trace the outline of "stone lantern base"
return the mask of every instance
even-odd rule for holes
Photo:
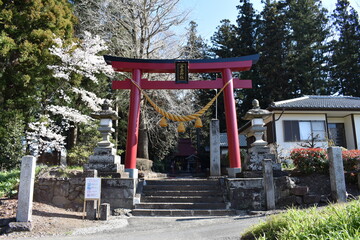
[[[270,153],[270,151],[269,147],[265,146],[259,146],[253,145],[248,151],[248,155],[244,163],[244,170],[249,171],[261,171],[263,167],[262,168],[262,163],[264,159],[271,159],[273,164],[273,169],[276,170],[281,170],[281,164],[277,163],[276,162],[276,158],[275,154]]]
[[[124,172],[124,166],[121,162],[121,157],[118,155],[116,155],[116,150],[113,148],[100,147],[96,147],[94,151],[94,155],[91,155],[87,164],[84,164],[84,170],[95,169],[97,170],[100,177],[104,177],[108,176],[114,178],[125,178],[130,177],[128,173]]]

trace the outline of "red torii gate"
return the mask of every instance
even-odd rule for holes
[[[248,71],[259,59],[259,54],[241,57],[217,59],[187,59],[183,60],[167,59],[160,60],[146,59],[136,59],[111,56],[104,55],[105,62],[111,65],[115,71],[122,72],[131,72],[133,81],[139,85],[142,89],[220,89],[229,81],[231,81],[224,90],[224,99],[230,164],[229,175],[234,177],[236,173],[241,171],[240,151],[238,133],[236,110],[234,96],[233,92],[234,88],[252,88],[252,84],[251,80],[241,80],[232,78],[232,72]],[[127,139],[125,162],[125,170],[130,173],[130,177],[137,178],[136,159],[138,143],[138,138],[141,91],[132,83],[130,79],[122,81],[112,81],[112,89],[131,89],[130,100],[130,107],[129,111]],[[173,81],[150,81],[146,79],[141,79],[142,73],[175,73],[175,64],[180,61],[183,62],[188,62],[188,69],[190,73],[199,73],[222,72],[222,79],[210,80],[189,81],[188,83],[180,84]]]

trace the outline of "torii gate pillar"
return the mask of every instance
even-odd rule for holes
[[[228,173],[230,177],[236,177],[236,173],[241,172],[241,165],[240,152],[237,121],[236,109],[234,95],[233,93],[234,91],[233,83],[231,81],[224,90],[224,102],[225,106],[226,122],[228,142],[228,150],[229,154],[230,168],[228,168]],[[227,68],[223,70],[222,74],[224,84],[232,80],[232,74],[231,70]]]
[[[126,147],[125,166],[125,171],[129,173],[129,178],[137,178],[138,174],[138,170],[136,168],[136,158],[138,146],[139,126],[140,112],[140,108],[141,94],[139,89],[134,85],[131,86],[130,103],[128,121],[127,143]],[[141,73],[140,69],[134,69],[132,72],[132,80],[136,82],[141,87],[140,79],[141,81]]]
[[[228,173],[230,177],[236,177],[236,173],[241,172],[241,164],[235,101],[233,92],[235,88],[252,88],[251,80],[241,80],[232,78],[232,72],[249,71],[252,65],[258,61],[259,54],[235,58],[215,59],[191,59],[183,60],[165,59],[161,60],[143,59],[134,59],[109,56],[104,56],[105,61],[112,66],[115,71],[122,72],[131,72],[133,81],[137,83],[142,89],[221,89],[227,82],[231,82],[224,88],[224,97],[229,153],[230,168],[228,168]],[[126,151],[125,164],[125,171],[130,173],[130,178],[137,178],[136,158],[138,142],[141,91],[134,85],[130,79],[123,81],[112,81],[112,89],[131,89]],[[175,81],[150,81],[146,79],[141,79],[142,73],[175,73],[175,63],[178,61],[185,61],[189,63],[189,73],[199,73],[222,72],[222,79],[192,81],[182,84],[176,84]]]

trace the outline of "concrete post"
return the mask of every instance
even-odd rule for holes
[[[217,119],[212,119],[210,123],[210,176],[219,176],[221,175],[220,154],[220,139],[219,120]]]
[[[344,172],[342,156],[342,149],[339,147],[330,147],[326,150],[328,151],[329,165],[330,178],[331,188],[332,198],[338,202],[346,202],[346,189]]]
[[[110,204],[108,203],[102,203],[100,207],[100,219],[106,221],[109,219],[110,213]]]
[[[87,200],[86,203],[86,218],[90,220],[96,220],[97,218],[98,205],[97,200]]]
[[[264,187],[266,198],[266,204],[267,210],[271,210],[275,209],[275,193],[274,184],[273,173],[272,160],[270,159],[264,159],[263,162],[263,175]]]
[[[35,172],[36,162],[36,158],[32,156],[24,156],[21,162],[20,183],[18,197],[18,205],[16,217],[16,222],[30,222],[32,218],[32,206],[33,200],[34,184]]]

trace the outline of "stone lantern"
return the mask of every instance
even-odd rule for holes
[[[245,160],[244,166],[244,170],[253,171],[258,171],[262,170],[262,159],[271,159],[275,167],[276,164],[275,155],[270,153],[270,148],[266,145],[268,144],[263,138],[266,128],[264,125],[264,120],[272,116],[272,113],[264,109],[260,109],[259,101],[255,99],[252,103],[253,108],[248,111],[243,118],[244,120],[248,120],[251,122],[251,126],[247,134],[247,137],[255,136],[255,141],[251,144],[251,148],[248,151],[248,156]],[[276,170],[278,168],[276,165]]]
[[[102,110],[91,114],[91,117],[101,120],[98,129],[102,136],[102,140],[98,143],[94,150],[94,154],[90,156],[88,164],[84,164],[84,170],[94,169],[98,171],[99,176],[109,176],[119,178],[126,175],[124,171],[124,167],[121,163],[121,157],[118,155],[116,155],[116,149],[114,148],[114,144],[110,142],[111,134],[115,131],[112,127],[112,122],[118,119],[118,115],[110,106],[110,101],[105,100],[102,106]]]

